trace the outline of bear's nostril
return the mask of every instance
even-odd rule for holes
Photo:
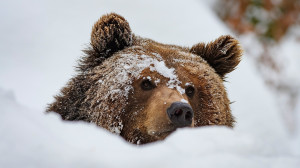
[[[176,110],[174,114],[175,116],[179,116],[182,115],[183,112],[182,109],[177,109],[179,110]]]
[[[186,121],[187,119],[188,121],[192,119],[192,112],[188,111],[187,110],[185,117]]]

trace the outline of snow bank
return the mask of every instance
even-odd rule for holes
[[[269,144],[265,142],[263,138],[255,136],[249,133],[240,131],[236,131],[223,127],[207,127],[191,129],[187,128],[179,130],[170,136],[164,141],[142,146],[135,146],[125,142],[122,138],[92,124],[81,122],[73,122],[61,121],[60,117],[53,113],[47,115],[42,112],[31,110],[16,103],[11,93],[0,90],[0,108],[1,112],[0,125],[0,167],[125,167],[164,167],[238,167],[259,167],[297,167],[300,163],[299,156],[293,155],[286,149],[277,151],[278,144]]]

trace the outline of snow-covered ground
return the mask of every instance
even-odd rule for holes
[[[194,0],[188,1],[173,0],[159,1],[124,1],[120,0],[114,1],[93,0],[83,1],[43,1],[27,0],[0,1],[1,36],[0,48],[0,167],[189,167],[270,167],[287,168],[300,166],[300,147],[299,124],[297,134],[290,135],[285,127],[274,96],[257,73],[251,59],[245,56],[236,71],[231,73],[226,84],[230,99],[235,102],[232,106],[233,114],[238,122],[234,130],[222,127],[206,127],[194,129],[182,129],[175,132],[164,141],[142,146],[134,146],[126,142],[121,138],[91,124],[80,122],[64,122],[55,114],[45,114],[44,109],[47,103],[52,102],[52,98],[74,73],[74,68],[76,61],[81,55],[81,51],[89,41],[90,32],[93,24],[101,15],[113,11],[122,15],[127,19],[134,33],[161,42],[189,46],[201,41],[208,42],[215,39],[222,34],[232,34],[225,26],[203,2]]]

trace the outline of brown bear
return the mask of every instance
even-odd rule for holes
[[[95,124],[121,136],[126,140],[135,144],[143,144],[164,139],[177,128],[186,127],[196,127],[210,125],[222,125],[233,127],[234,119],[231,113],[229,100],[223,84],[225,75],[234,70],[240,61],[242,51],[238,41],[230,36],[222,36],[208,44],[200,43],[190,47],[183,47],[158,43],[150,39],[140,37],[132,33],[128,23],[123,17],[114,13],[102,16],[92,28],[90,47],[84,51],[85,55],[81,59],[77,68],[77,75],[73,77],[55,98],[54,102],[48,106],[47,111],[52,111],[60,114],[64,120],[81,120]]]

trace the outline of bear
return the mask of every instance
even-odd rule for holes
[[[235,69],[241,60],[242,50],[238,41],[229,35],[225,35],[207,44],[201,42],[190,47],[185,47],[160,43],[150,39],[141,37],[134,34],[125,18],[115,13],[111,13],[102,16],[93,26],[89,46],[83,50],[84,54],[79,60],[76,69],[77,74],[72,78],[68,82],[54,98],[54,102],[48,105],[46,111],[59,113],[63,120],[69,120],[73,121],[80,120],[93,123],[111,132],[119,135],[132,144],[146,144],[164,139],[178,128],[187,127],[196,127],[212,125],[221,125],[233,128],[235,120],[231,113],[230,104],[231,104],[224,86],[226,75]]]

